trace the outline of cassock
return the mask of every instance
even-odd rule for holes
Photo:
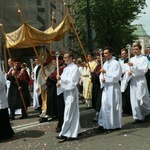
[[[101,101],[102,89],[100,87],[99,75],[100,75],[101,64],[97,64],[97,66],[95,68],[93,73],[92,74],[92,81],[93,85],[92,94],[92,107],[97,111],[95,112],[99,112],[101,107]]]
[[[55,67],[55,70],[48,76],[47,81],[47,109],[46,113],[49,117],[53,118],[57,117],[56,118],[58,117],[57,102],[57,90],[56,85],[57,81],[56,77],[57,73],[57,69]],[[62,67],[59,67],[59,74],[61,75],[64,68],[64,66],[60,66]]]
[[[70,138],[77,138],[78,134],[80,131],[80,126],[79,117],[80,119],[78,100],[78,91],[77,87],[79,80],[80,75],[78,67],[73,63],[73,62],[66,67],[65,67],[61,76],[61,80],[59,82],[61,87],[57,88],[57,93],[58,95],[63,92],[64,96],[65,105],[64,116],[64,121],[62,127],[62,129],[59,135],[60,136],[64,136]]]
[[[150,96],[150,54],[147,55],[148,63],[148,70],[145,75],[146,77],[147,83],[149,94]]]
[[[132,72],[132,74],[130,84],[130,95],[132,111],[134,120],[136,119],[143,120],[145,117],[146,116],[150,114],[150,101],[149,96],[145,74],[147,72],[148,68],[148,61],[146,57],[141,54],[140,55],[132,57],[130,61],[133,63],[133,66],[130,67],[130,69]]]
[[[11,127],[9,119],[8,110],[8,104],[6,96],[6,81],[4,76],[0,68],[0,140],[11,138],[14,134],[14,132],[12,128]]]
[[[105,83],[102,83],[101,78],[102,80],[103,76],[104,75],[100,74],[100,78],[101,88],[103,88],[102,97],[101,108],[100,110],[98,122],[99,126],[101,126],[105,129],[112,129],[121,128],[122,126],[122,120],[121,122],[122,116],[122,100],[120,86],[118,82],[120,79],[122,74],[122,70],[119,62],[115,60],[112,57],[112,59],[105,62],[103,67],[106,71],[105,75],[104,73]]]
[[[23,108],[22,109],[22,113],[23,115],[27,115],[25,111],[25,109],[21,98],[20,93],[18,89],[18,85],[17,85],[15,77],[12,74],[12,73],[14,69],[13,68],[9,74],[7,74],[7,79],[11,82],[9,91],[8,96],[8,101],[9,107],[11,111],[11,117],[14,118],[15,109]],[[21,67],[20,67],[15,70],[16,72],[16,76],[20,76],[18,78],[19,85],[21,86],[22,90],[21,90],[23,97],[23,99],[25,103],[25,105],[26,109],[29,105],[30,107],[30,95],[28,87],[29,79],[29,77],[25,69],[21,69]]]
[[[122,106],[123,112],[128,114],[131,115],[132,113],[131,107],[130,96],[130,80],[127,81],[129,82],[124,83],[125,79],[128,75],[124,73],[126,73],[127,64],[129,60],[128,59],[127,57],[126,59],[125,59],[120,62],[122,69],[123,74],[122,75],[121,82],[121,86],[122,87],[125,86],[123,91],[121,87],[121,90],[122,94]],[[127,85],[122,85],[125,84]]]

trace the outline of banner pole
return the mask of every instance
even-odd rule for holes
[[[88,66],[91,71],[91,68],[87,59],[86,54],[80,39],[74,24],[73,19],[69,10],[66,3],[65,4],[64,0],[62,0],[63,3],[66,9],[66,12],[70,22],[73,30],[75,34],[80,47],[84,55],[85,60],[88,65]]]

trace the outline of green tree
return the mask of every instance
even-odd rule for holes
[[[145,0],[89,0],[90,2],[90,7],[91,23],[93,30],[94,28],[96,32],[96,36],[93,42],[96,48],[102,48],[109,45],[113,47],[116,53],[120,52],[121,47],[126,47],[127,44],[131,44],[136,38],[136,37],[133,33],[135,29],[136,28],[130,24],[136,19],[138,15],[146,5]],[[74,7],[75,12],[74,16],[77,28],[81,39],[85,48],[87,48],[87,24],[86,15],[87,11],[86,2],[85,0],[76,0]]]

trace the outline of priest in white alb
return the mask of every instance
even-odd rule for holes
[[[142,46],[138,44],[137,44],[133,46],[133,51],[135,55],[135,56],[131,58],[130,62],[128,62],[129,68],[128,74],[129,74],[131,78],[130,81],[130,94],[131,104],[133,116],[134,121],[132,123],[134,124],[149,120],[150,110],[150,102],[148,89],[146,80],[145,75],[145,74],[148,70],[148,61],[146,57],[141,52]]]
[[[69,51],[64,54],[64,60],[66,65],[67,63],[67,67],[65,67],[61,76],[57,75],[58,83],[56,84],[57,88],[57,95],[61,94],[62,92],[64,95],[65,108],[64,113],[64,121],[62,127],[62,129],[58,137],[56,138],[66,140],[72,138],[77,138],[80,131],[80,120],[79,122],[80,116],[79,111],[78,90],[77,86],[79,81],[80,75],[79,69],[78,69],[77,65],[75,65],[73,61],[73,57],[72,52]]]
[[[102,97],[101,107],[98,120],[98,127],[93,130],[95,130],[98,132],[99,132],[111,129],[120,129],[122,126],[122,100],[120,86],[118,82],[120,79],[122,74],[122,70],[119,62],[115,60],[112,56],[112,48],[110,47],[105,47],[104,50],[104,57],[106,60],[101,70],[100,78],[101,88],[103,88]]]

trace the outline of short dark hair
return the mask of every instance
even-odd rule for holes
[[[139,47],[137,48],[142,49],[142,46],[140,44],[136,44],[132,47]]]
[[[20,62],[22,61],[18,58],[16,58],[15,57],[14,62]]]
[[[64,54],[68,54],[68,57],[72,57],[73,59],[73,52],[71,51],[65,51]]]
[[[89,53],[88,51],[87,56],[90,55],[90,56],[94,57],[94,53],[90,52]]]
[[[121,52],[126,51],[124,52],[128,53],[128,49],[127,48],[123,48],[122,50],[121,48]]]
[[[104,48],[103,51],[106,50],[110,51],[109,52],[109,53],[113,53],[112,47],[108,46]]]

